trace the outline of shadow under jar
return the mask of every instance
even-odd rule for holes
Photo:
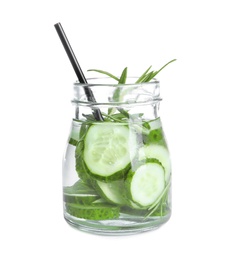
[[[155,229],[169,220],[171,213],[171,164],[169,152],[159,115],[160,93],[159,81],[155,80],[148,83],[135,84],[136,78],[129,78],[127,84],[117,85],[113,79],[107,78],[88,79],[88,84],[74,83],[74,96],[72,103],[75,107],[75,114],[72,120],[71,129],[63,159],[63,194],[64,216],[69,224],[81,230],[96,234],[111,235],[127,235]],[[84,90],[88,87],[96,99],[95,103],[88,100]],[[95,119],[96,109],[101,113],[103,121]]]

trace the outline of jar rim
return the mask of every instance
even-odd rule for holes
[[[83,83],[77,82],[73,84],[74,90],[74,97],[71,103],[76,103],[85,106],[97,106],[101,105],[106,106],[114,106],[116,107],[120,105],[125,106],[141,105],[150,103],[154,104],[162,100],[160,96],[160,85],[158,80],[154,79],[149,82],[139,83],[134,83],[138,77],[128,77],[127,84],[116,84],[114,79],[107,77],[99,77],[95,78],[88,78],[87,81],[89,83]],[[95,101],[91,101],[87,96],[86,92],[87,88],[94,94]],[[115,95],[121,95],[121,99],[115,101],[114,95],[118,89],[118,93]]]
[[[120,84],[116,83],[107,83],[109,82],[103,83],[98,83],[100,82],[94,83],[90,81],[94,81],[111,80],[115,80],[110,77],[93,77],[91,78],[87,78],[87,83],[80,83],[78,80],[74,83],[72,84],[75,86],[83,86],[81,87],[88,86],[86,87],[90,86],[94,87],[97,86],[116,87],[120,87],[124,86],[129,87],[137,87],[141,86],[150,85],[158,84],[161,82],[155,78],[154,77],[151,81],[147,82],[135,83],[137,82],[131,83]],[[139,78],[140,77],[132,76],[131,77],[127,77],[128,80],[136,79],[135,80]]]

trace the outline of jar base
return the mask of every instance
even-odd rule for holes
[[[133,217],[125,214],[121,214],[119,219],[113,220],[101,220],[97,221],[93,220],[87,220],[74,217],[69,214],[65,212],[64,217],[67,223],[73,227],[82,231],[94,234],[101,235],[112,236],[127,235],[131,235],[149,231],[155,230],[167,222],[170,218],[170,214],[160,217],[150,217],[144,220],[143,218],[139,217]]]

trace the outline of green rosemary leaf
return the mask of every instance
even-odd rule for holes
[[[152,64],[138,79],[135,83],[139,83],[143,81],[144,78],[152,66]]]
[[[175,59],[172,60],[167,63],[157,71],[152,71],[142,77],[142,78],[139,82],[139,83],[144,82],[148,82],[150,81],[162,70],[169,64],[177,60]]]
[[[127,73],[127,66],[122,72],[122,73],[119,80],[118,84],[125,84],[126,83]]]
[[[119,82],[120,79],[112,74],[106,71],[94,69],[90,69],[87,71],[93,71],[104,74],[114,79]]]
[[[130,114],[125,110],[119,107],[117,107],[117,110],[127,118],[130,118]]]
[[[110,119],[111,119],[111,121],[123,123],[121,122],[123,121],[116,118],[114,118],[114,117],[103,112],[102,111],[102,115],[107,118]]]
[[[87,121],[91,122],[95,122],[96,120],[94,116],[95,115],[89,114],[82,114],[84,118],[85,117]]]
[[[149,130],[151,130],[150,124],[148,122],[144,122],[143,125],[143,127]]]
[[[160,202],[157,204],[156,205],[153,209],[152,207],[152,209],[145,217],[146,219],[149,215],[150,216],[156,211],[160,204]]]
[[[127,73],[127,66],[122,72],[122,73],[119,80],[118,84],[124,84],[126,83]],[[122,101],[121,98],[122,100],[120,93],[121,95],[121,89],[118,87],[114,92],[113,96],[113,100],[116,101]]]
[[[113,96],[113,100],[116,102],[118,102],[122,101],[121,90],[121,88],[119,87],[117,87],[114,92]],[[124,84],[126,83],[127,73],[127,66],[122,72],[120,78],[118,82],[118,84]],[[115,108],[111,108],[109,109],[108,110],[108,114],[110,115],[114,114],[115,110]]]
[[[148,79],[149,81],[153,78],[162,70],[169,64],[177,60],[175,59],[172,60],[167,63],[157,71],[153,71],[153,73],[152,77],[151,77]],[[146,82],[148,82],[147,80]]]
[[[143,79],[142,82],[148,82],[154,77],[155,73],[156,72],[152,71],[146,75]]]
[[[114,118],[114,119],[123,120],[127,119],[127,117],[121,113],[116,113],[110,116]]]
[[[172,60],[167,63],[161,68],[156,72],[155,76],[163,69],[169,64],[177,60],[175,59]]]
[[[116,108],[111,107],[109,108],[108,109],[108,115],[112,115],[114,113],[115,109]]]
[[[118,87],[117,87],[114,92],[113,96],[113,100],[116,102],[122,101],[120,99],[120,95],[121,89]]]
[[[146,218],[154,213],[160,204],[161,204],[162,200],[162,199],[167,192],[170,186],[170,182],[171,184],[170,180],[159,197],[156,201],[148,210],[150,210],[150,212],[144,217]]]

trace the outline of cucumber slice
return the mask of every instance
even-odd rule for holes
[[[97,195],[89,194],[78,194],[74,193],[76,194],[63,194],[63,198],[65,202],[72,203],[74,203],[82,205],[89,205],[93,202],[94,202],[99,199],[101,198]]]
[[[124,186],[122,181],[115,181],[106,183],[104,182],[98,181],[96,182],[97,186],[97,190],[99,191],[100,195],[108,201],[115,204],[122,205],[126,205],[126,201],[123,195]]]
[[[83,205],[90,205],[91,203],[96,201],[100,199],[100,197],[96,192],[96,191],[84,183],[80,180],[73,185],[74,186],[69,186],[63,188],[63,200],[66,202],[71,203],[75,203]]]
[[[75,169],[76,167],[76,171],[81,180],[83,180],[83,181],[91,186],[93,185],[93,179],[91,177],[83,159],[84,139],[77,144],[77,145],[75,153],[76,164]]]
[[[86,206],[69,203],[66,203],[65,206],[66,210],[69,214],[78,218],[88,219],[93,220],[101,220],[114,219],[119,217],[119,207],[111,205],[106,204],[94,206]]]
[[[91,174],[97,179],[102,180],[113,180],[123,178],[124,174],[129,170],[131,161],[134,157],[136,153],[137,142],[135,133],[132,131],[130,131],[128,127],[121,125],[105,123],[100,124],[92,125],[89,129],[84,139],[84,161]]]
[[[153,144],[163,145],[163,146],[167,147],[166,141],[164,135],[163,129],[162,128],[158,128],[160,129],[151,130],[148,135],[143,134],[143,143],[148,145]]]
[[[128,192],[129,196],[134,203],[141,207],[147,208],[154,203],[163,191],[165,186],[165,174],[164,169],[160,164],[156,163],[147,163],[143,165],[137,168],[138,169],[134,172],[131,170],[128,174],[126,181],[126,185]]]
[[[75,194],[73,193],[82,194],[86,194],[88,193],[93,195],[97,195],[97,192],[91,187],[85,183],[81,180],[78,180],[74,185],[70,186],[64,186],[63,188],[63,192],[66,194]]]
[[[168,182],[170,177],[171,171],[171,165],[170,156],[169,152],[167,148],[163,146],[155,144],[150,144],[152,145],[147,145],[140,148],[138,154],[139,152],[139,160],[145,160],[150,158],[154,158],[158,160],[162,165],[164,167],[165,173],[165,179],[166,183]]]

